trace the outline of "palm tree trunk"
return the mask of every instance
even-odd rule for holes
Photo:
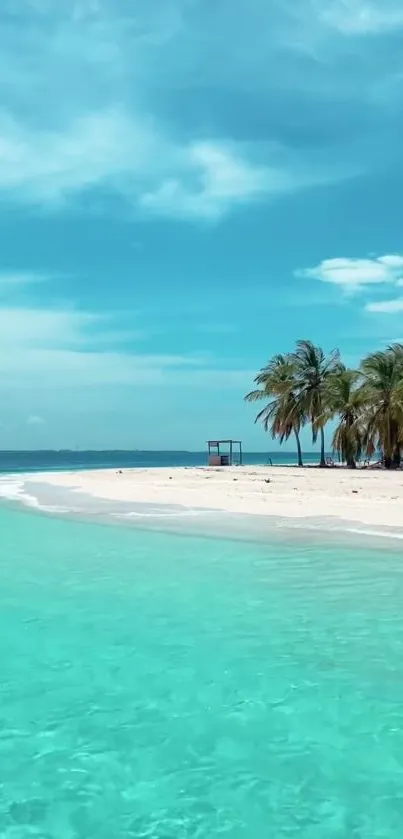
[[[320,466],[322,468],[326,467],[325,452],[325,440],[324,429],[322,425],[320,429],[321,445]]]
[[[399,444],[397,444],[394,451],[393,456],[393,464],[394,468],[400,468],[401,464],[401,448]]]
[[[298,458],[298,466],[301,467],[303,466],[302,454],[300,440],[298,431],[294,428],[294,433],[295,435],[297,448]]]

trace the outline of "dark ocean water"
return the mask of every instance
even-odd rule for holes
[[[24,472],[50,470],[54,471],[78,469],[163,467],[188,466],[205,466],[207,462],[206,452],[167,451],[130,451],[106,450],[104,451],[6,451],[0,452],[0,472]],[[243,456],[243,464],[248,465],[265,465],[271,461],[273,465],[292,465],[297,463],[296,453],[290,452],[272,452],[250,453],[245,452]],[[304,461],[307,465],[317,463],[319,458],[317,451],[304,454]]]

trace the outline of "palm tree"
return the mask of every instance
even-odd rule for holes
[[[363,377],[362,394],[364,407],[365,441],[368,454],[372,454],[379,448],[382,452],[386,468],[390,468],[394,465],[400,465],[403,442],[403,346],[398,344],[389,347],[384,351],[380,351],[370,354],[362,361],[361,368]]]
[[[315,444],[319,433],[321,441],[320,467],[326,467],[324,427],[331,414],[326,411],[327,404],[327,390],[330,378],[341,370],[339,350],[334,350],[327,356],[321,348],[314,345],[310,340],[298,340],[295,352],[290,356],[295,369],[297,401],[297,410],[300,416],[304,416],[309,419],[312,429],[312,439]]]
[[[360,376],[358,371],[347,369],[343,364],[338,372],[328,378],[325,411],[333,417],[338,415],[339,421],[333,435],[332,444],[333,451],[337,452],[342,461],[352,468],[356,468],[356,460],[361,457],[364,436],[361,419],[364,400],[362,390],[357,387]]]
[[[245,400],[249,402],[254,402],[267,399],[271,400],[257,415],[255,422],[262,422],[265,430],[270,430],[273,439],[278,438],[281,444],[290,437],[291,433],[295,434],[298,456],[298,465],[303,466],[302,454],[299,434],[304,421],[303,415],[298,405],[297,386],[295,375],[295,366],[290,355],[286,356],[279,354],[272,358],[266,366],[259,372],[254,381],[260,387],[246,395]]]

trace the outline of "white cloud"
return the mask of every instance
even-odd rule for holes
[[[280,172],[271,173],[268,168],[251,164],[234,150],[212,143],[200,143],[192,146],[183,152],[183,177],[164,180],[154,191],[147,192],[142,195],[140,201],[142,205],[161,215],[186,216],[205,218],[219,217],[234,205],[255,199],[262,195],[284,190],[285,184]]]
[[[61,200],[68,195],[98,185],[111,182],[117,187],[120,179],[128,175],[139,175],[145,168],[149,168],[155,149],[152,132],[147,126],[139,126],[119,111],[105,111],[85,115],[56,130],[36,130],[29,128],[3,115],[0,119],[0,189],[4,192],[32,202],[44,203]]]
[[[210,59],[206,61],[215,13],[206,11],[195,24],[192,11],[180,0],[155,0],[151,8],[146,4],[132,4],[133,9],[118,0],[81,0],[61,9],[47,0],[22,0],[18,10],[7,16],[0,60],[0,80],[3,86],[3,109],[0,113],[0,192],[9,199],[50,207],[101,186],[111,190],[143,212],[192,219],[218,219],[240,205],[319,184],[334,182],[362,170],[362,162],[339,162],[321,157],[317,149],[313,158],[300,149],[262,138],[245,144],[232,138],[211,120],[210,137],[206,140],[205,127],[183,130],[182,118],[169,120],[154,93],[163,93],[164,102],[174,101],[183,80],[198,92],[210,75]],[[219,72],[244,70],[232,38],[245,40],[242,28],[219,41],[230,52],[223,62],[221,48]],[[260,15],[242,0],[241,19],[249,22],[262,48]],[[255,57],[253,45],[247,56],[248,77],[256,62],[262,79],[262,61]],[[234,20],[230,6],[215,21],[224,28]],[[191,70],[193,53],[198,72]],[[268,53],[265,35],[264,56]]]
[[[379,284],[393,284],[398,282],[403,272],[403,256],[395,254],[371,258],[358,259],[346,258],[336,258],[324,260],[315,267],[296,271],[296,275],[315,279],[341,287],[344,291],[349,293],[363,290],[368,286]]]
[[[27,420],[27,424],[30,425],[34,426],[43,425],[45,421],[44,420],[43,418],[37,415],[30,415]]]
[[[48,279],[46,275],[33,272],[14,272],[0,272],[0,290],[3,288],[7,289],[11,287],[25,285],[44,281]]]
[[[55,130],[34,130],[4,115],[0,117],[0,191],[16,200],[43,205],[54,205],[73,195],[101,185],[113,191],[135,206],[161,216],[208,219],[218,219],[237,205],[318,184],[327,183],[348,176],[329,167],[303,167],[285,149],[248,146],[234,142],[203,141],[182,145],[157,132],[152,122],[143,118],[135,119],[121,108],[84,115]],[[266,164],[253,162],[257,152],[266,157]]]
[[[380,301],[368,303],[365,308],[368,312],[391,314],[403,312],[403,297],[385,301]]]
[[[25,349],[31,351],[38,347],[43,349],[49,347],[56,348],[76,347],[82,345],[88,338],[88,328],[100,321],[99,316],[89,313],[47,309],[33,309],[9,306],[1,306],[0,311],[0,351],[6,359],[8,353],[16,349]]]
[[[320,18],[323,22],[339,31],[342,35],[359,36],[372,35],[403,27],[403,10],[400,2],[396,0],[352,0],[334,0],[330,3],[319,0],[318,7]]]
[[[399,269],[403,269],[403,256],[395,254],[391,255],[388,255],[378,258],[378,262],[385,264],[389,267]]]
[[[182,386],[219,387],[234,387],[242,381],[246,385],[251,371],[217,368],[208,357],[198,354],[151,353],[139,352],[137,346],[125,351],[107,350],[110,334],[115,335],[113,326],[105,319],[93,314],[70,310],[20,308],[9,306],[0,308],[0,376],[3,389],[24,393],[41,392],[45,389],[57,401],[57,394],[68,389],[84,389],[87,394],[94,389],[115,386],[131,387],[136,384],[148,387]]]
[[[196,10],[197,4],[174,0],[127,4],[124,0],[81,0],[65,5],[43,0],[20,0],[19,4],[3,0],[4,30],[0,60],[3,110],[0,114],[0,193],[8,199],[52,208],[91,189],[106,187],[143,212],[190,219],[218,219],[240,205],[348,177],[368,169],[360,142],[351,155],[332,138],[332,150],[314,141],[313,153],[308,144],[289,141],[289,125],[285,131],[278,100],[284,90],[303,88],[310,108],[310,92],[319,90],[322,100],[332,93],[339,101],[341,85],[349,97],[356,81],[352,73],[339,73],[340,42],[344,42],[343,28],[367,31],[379,24],[393,26],[401,15],[398,4],[340,0],[330,4],[322,0],[286,4],[240,1],[236,17],[228,0]],[[226,128],[227,107],[223,107],[223,128],[216,104],[212,103],[211,116],[187,121],[186,103],[213,86],[226,102],[251,91],[262,96],[263,109],[270,115],[268,132],[256,132],[231,117]],[[321,46],[319,59],[308,64],[299,58],[309,53],[311,43]],[[360,104],[366,91],[373,95],[373,86],[358,72]],[[277,95],[273,93],[272,79],[281,85]],[[296,112],[295,128],[304,123]],[[233,137],[249,137],[247,144]]]

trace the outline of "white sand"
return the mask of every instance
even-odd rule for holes
[[[166,505],[176,504],[189,508],[213,509],[227,512],[298,518],[333,517],[370,526],[403,527],[403,472],[390,472],[367,470],[330,469],[266,467],[234,467],[221,469],[211,468],[163,468],[111,470],[47,473],[20,476],[29,490],[29,483],[40,482],[50,486],[66,488],[105,500]]]

